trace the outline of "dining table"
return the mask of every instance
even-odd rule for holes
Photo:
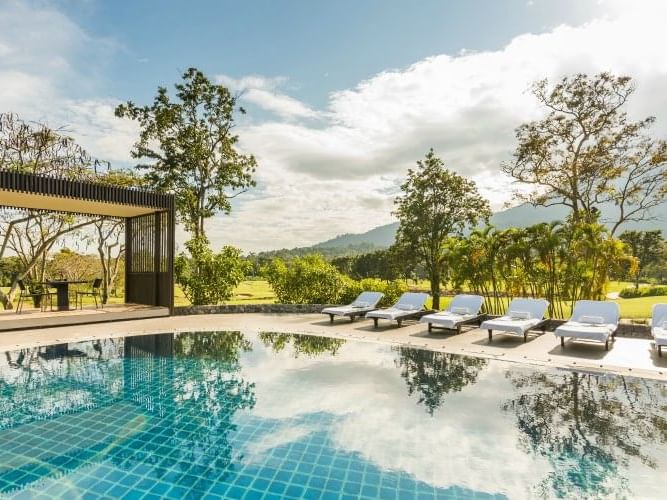
[[[48,280],[40,284],[56,289],[57,301],[57,311],[65,311],[70,309],[69,296],[69,286],[75,284],[89,283],[89,280]]]

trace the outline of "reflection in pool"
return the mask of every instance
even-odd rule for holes
[[[267,332],[251,336],[236,332],[149,335],[7,352],[0,363],[0,494],[31,497],[41,493],[55,497],[113,497],[340,498],[387,498],[664,497],[658,473],[667,465],[667,392],[663,384],[646,380],[531,368],[507,363],[385,345]]]

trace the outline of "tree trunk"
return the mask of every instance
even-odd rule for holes
[[[440,309],[440,286],[441,274],[439,268],[434,268],[431,270],[430,277],[431,294],[433,300],[432,304],[432,308],[438,310]]]

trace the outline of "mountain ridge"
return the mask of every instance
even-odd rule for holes
[[[524,204],[494,213],[488,222],[499,229],[506,229],[510,227],[526,227],[543,222],[550,222],[562,220],[566,217],[569,211],[566,206],[536,207],[529,204]],[[340,248],[353,248],[361,245],[375,247],[379,249],[389,247],[394,241],[399,222],[393,222],[372,229],[363,233],[346,233],[308,247],[313,250]],[[658,229],[662,231],[663,235],[667,235],[667,203],[663,203],[658,211],[661,215],[654,220],[635,222],[628,222],[623,225],[623,230],[645,230]],[[612,205],[602,209],[603,216],[610,216],[615,209]]]

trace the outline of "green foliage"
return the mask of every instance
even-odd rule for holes
[[[176,281],[181,287],[188,300],[194,305],[218,304],[231,298],[235,287],[243,280],[250,267],[249,263],[241,258],[240,249],[225,245],[219,253],[214,253],[210,248],[206,239],[202,238],[195,238],[188,241],[185,245],[190,254],[190,258],[182,253],[175,259],[175,267]]]
[[[0,286],[5,287],[9,287],[12,283],[14,276],[19,275],[23,268],[21,260],[15,256],[0,258]]]
[[[345,340],[324,337],[305,335],[298,335],[275,332],[260,332],[259,337],[265,346],[272,348],[273,352],[278,353],[284,350],[287,346],[291,344],[294,358],[298,358],[300,354],[310,357],[316,357],[325,353],[331,356],[335,356],[342,345],[345,345]]]
[[[139,122],[141,129],[140,136],[131,153],[134,158],[147,159],[150,163],[138,166],[147,170],[146,178],[151,186],[158,189],[175,192],[177,215],[194,238],[205,236],[203,221],[221,211],[227,213],[231,210],[230,199],[255,184],[252,177],[256,168],[255,157],[240,154],[237,149],[238,136],[231,133],[233,127],[236,98],[222,85],[212,83],[203,73],[191,67],[183,75],[183,82],[175,85],[177,98],[173,101],[165,87],[160,87],[151,106],[138,106],[130,102],[118,106],[115,111],[116,116],[129,118]]]
[[[623,108],[635,89],[630,77],[602,73],[593,77],[582,74],[565,77],[550,89],[548,80],[537,81],[533,86],[533,94],[548,112],[547,117],[520,126],[516,130],[518,145],[514,154],[514,161],[503,165],[503,171],[520,183],[533,187],[533,191],[516,194],[519,200],[546,206],[560,204],[569,207],[575,222],[590,222],[589,215],[598,211],[603,204],[615,204],[617,216],[610,221],[612,235],[626,221],[650,220],[653,216],[651,211],[667,198],[667,141],[653,139],[646,134],[655,119],[651,117],[635,122],[629,120]]]
[[[287,261],[277,258],[273,259],[262,269],[262,273],[268,280],[275,292],[279,303],[310,303],[321,304],[336,303],[340,301],[346,287],[346,283],[349,279],[339,273],[337,269],[317,253]]]
[[[598,375],[565,371],[538,371],[532,372],[513,370],[507,372],[506,379],[515,387],[511,397],[502,404],[503,411],[515,417],[518,431],[518,445],[536,457],[547,460],[551,469],[527,496],[543,498],[620,498],[638,496],[627,489],[628,480],[624,473],[632,469],[626,465],[635,460],[657,470],[659,460],[654,454],[659,445],[667,442],[667,414],[661,402],[665,396],[663,384],[652,384],[645,380],[622,377],[602,377]]]
[[[627,274],[632,278],[635,283],[635,289],[639,289],[639,281],[644,275],[645,269],[659,264],[664,257],[664,246],[665,242],[659,229],[654,231],[626,231],[621,234],[620,238],[627,246],[631,254],[637,261],[633,272]]]
[[[188,358],[197,360],[208,359],[218,360],[230,365],[238,365],[241,352],[248,352],[252,351],[252,345],[250,341],[246,339],[242,333],[238,331],[220,331],[216,332],[197,333],[187,332],[180,333],[174,336],[174,356]]]
[[[349,276],[355,279],[360,279],[372,277],[384,280],[395,280],[399,278],[407,279],[415,277],[417,273],[418,267],[413,254],[409,249],[401,247],[398,245],[394,245],[390,248],[353,256],[348,256],[336,257],[330,261],[340,272]]]
[[[619,296],[626,299],[629,298],[647,297],[660,296],[667,296],[667,286],[646,286],[648,287],[634,288],[636,287],[622,289],[619,293]]]
[[[374,278],[365,278],[361,280],[346,279],[345,288],[340,299],[340,303],[351,303],[358,295],[364,291],[374,291],[383,293],[384,295],[379,305],[381,307],[387,307],[395,303],[401,295],[407,291],[407,286],[403,281],[399,280],[386,281]]]
[[[395,362],[401,371],[401,376],[405,379],[410,396],[417,395],[419,404],[425,405],[426,411],[432,416],[444,403],[447,394],[461,391],[467,386],[476,382],[480,373],[489,362],[485,359],[411,348],[399,347],[393,349],[397,352],[398,357]]]
[[[87,255],[78,253],[67,248],[63,248],[48,261],[46,267],[46,275],[50,278],[63,278],[73,281],[85,280],[90,281],[99,276],[100,270],[99,259],[93,255]]]
[[[287,262],[277,257],[271,261],[262,269],[262,273],[268,280],[277,296],[278,301],[282,303],[312,303],[317,304],[350,303],[363,291],[379,291],[385,294],[382,304],[388,305],[394,303],[401,294],[408,289],[402,281],[392,281],[388,282],[372,278],[367,278],[357,281],[342,274],[319,254],[310,254]]]
[[[497,314],[504,312],[507,297],[527,297],[546,298],[550,303],[549,313],[551,317],[565,317],[569,309],[566,305],[582,299],[602,300],[605,296],[610,273],[614,270],[633,262],[631,257],[625,254],[625,247],[622,242],[611,237],[600,223],[567,223],[540,224],[523,229],[496,230],[491,227],[473,232],[469,237],[449,240],[447,246],[449,250],[448,257],[452,280],[459,288],[465,285],[469,289],[486,297],[485,308],[488,313]]]
[[[487,220],[491,213],[488,202],[478,192],[475,183],[445,168],[444,163],[431,149],[426,155],[425,159],[417,162],[417,169],[409,169],[407,180],[400,186],[404,194],[395,200],[397,207],[395,213],[400,223],[397,235],[397,242],[401,247],[406,248],[425,266],[430,280],[434,308],[439,308],[440,285],[441,279],[446,270],[446,264],[444,243],[450,235],[459,234],[467,227],[476,225],[479,220]]]

